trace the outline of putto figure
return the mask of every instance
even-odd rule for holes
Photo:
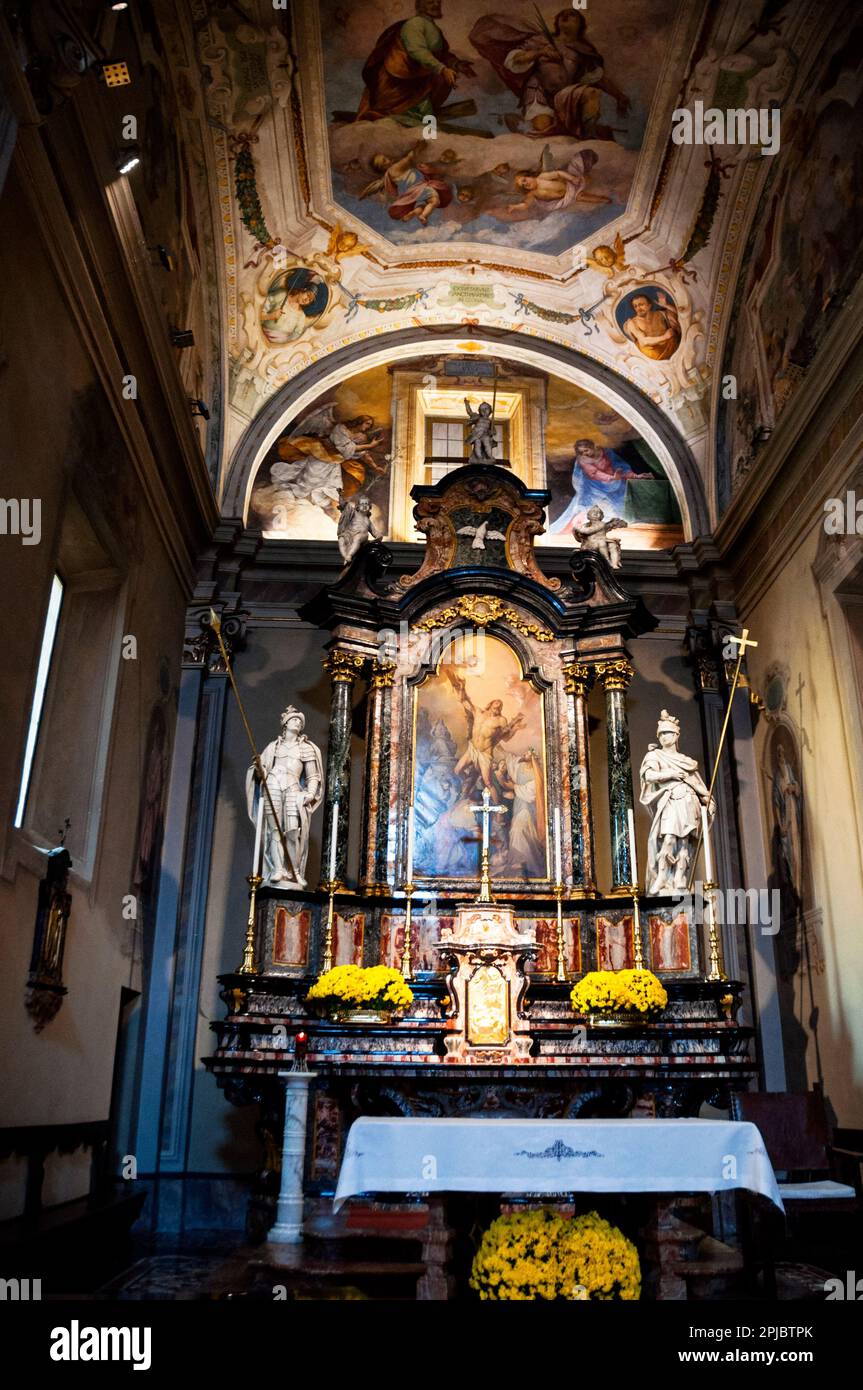
[[[471,447],[468,461],[489,461],[494,459],[497,437],[492,416],[492,405],[488,402],[481,402],[477,411],[473,410],[468,399],[466,397],[464,401],[470,425],[468,433],[468,442]]]
[[[306,887],[305,871],[308,854],[311,816],[321,803],[323,792],[322,762],[320,749],[304,735],[305,715],[290,704],[281,714],[281,734],[264,748],[260,760],[278,823],[274,819],[266,796],[264,802],[263,862],[260,871],[264,885]],[[264,795],[254,763],[246,773],[246,796],[249,815],[254,823],[257,819],[259,798]]]
[[[657,727],[658,745],[650,743],[640,768],[640,802],[654,812],[648,843],[648,861],[646,890],[647,894],[677,894],[687,892],[694,837],[700,828],[702,804],[707,806],[711,821],[715,813],[715,804],[697,769],[697,761],[679,752],[680,725],[677,718],[662,710]]]
[[[592,551],[599,554],[614,568],[619,568],[621,563],[621,545],[619,540],[610,538],[608,533],[612,530],[627,527],[628,523],[619,517],[613,517],[606,521],[601,507],[594,505],[588,509],[586,522],[579,527],[573,526],[573,535],[580,543],[582,549]]]
[[[337,530],[337,541],[345,566],[349,565],[363,544],[372,539],[382,539],[376,532],[372,519],[372,505],[368,497],[361,496],[354,499],[341,500],[339,506],[341,514]]]

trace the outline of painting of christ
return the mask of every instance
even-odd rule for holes
[[[653,970],[661,972],[679,972],[691,970],[692,964],[688,921],[684,913],[680,913],[669,919],[659,916],[651,916],[649,920],[651,960]]]
[[[547,878],[546,789],[542,697],[523,677],[516,653],[500,639],[484,635],[471,641],[461,640],[457,656],[451,646],[444,651],[436,671],[417,691],[414,781],[415,833],[415,873],[424,878],[476,879],[479,873],[480,824],[473,810],[487,788],[493,803],[505,809],[492,817],[490,859],[493,877],[511,882]]]
[[[599,915],[596,920],[597,969],[615,971],[634,967],[633,919],[630,915],[615,920]]]

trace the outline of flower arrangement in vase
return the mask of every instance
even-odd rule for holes
[[[603,1022],[627,1023],[658,1015],[666,1007],[668,995],[659,979],[650,971],[643,969],[625,969],[618,971],[601,970],[589,972],[575,984],[570,994],[573,1010],[578,1014],[589,1014],[592,1020]]]
[[[322,974],[309,991],[307,999],[335,1022],[385,1022],[409,1007],[413,1000],[413,993],[398,970],[386,966],[363,967],[352,965],[340,965]]]

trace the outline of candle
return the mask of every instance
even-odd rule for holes
[[[412,883],[413,873],[414,833],[414,808],[412,804],[408,810],[407,841],[406,870],[406,883]]]
[[[704,850],[705,873],[707,882],[714,882],[714,873],[712,851],[710,837],[710,830],[707,807],[702,804],[701,809],[702,834]]]
[[[329,872],[328,876],[331,884],[335,882],[336,876],[337,843],[339,819],[339,801],[336,800],[333,808],[331,837],[329,859]]]
[[[489,824],[490,818],[487,814],[483,816],[483,824],[482,845],[483,851],[487,851],[489,847]],[[483,793],[483,806],[487,809],[490,804],[490,795],[486,788]]]
[[[638,886],[638,874],[634,817],[632,808],[627,809],[628,835],[631,861],[632,879],[634,885]]]
[[[256,820],[255,839],[253,855],[252,874],[255,877],[258,873],[258,867],[260,860],[260,856],[264,807],[264,795],[263,788],[261,788],[258,803]]]
[[[561,844],[561,836],[560,809],[555,806],[553,814],[554,840],[554,857],[555,879],[556,884],[562,883]]]

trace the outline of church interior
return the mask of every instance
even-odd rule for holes
[[[7,612],[2,701],[0,1244],[3,1297],[136,1307],[180,1301],[630,1301],[797,1306],[858,1299],[863,1163],[863,369],[863,16],[852,0],[556,0],[171,0],[28,0],[0,6],[0,435],[3,441],[0,555]]]

